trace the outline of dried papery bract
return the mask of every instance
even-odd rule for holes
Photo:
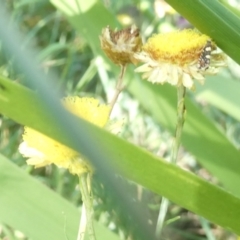
[[[100,36],[101,47],[108,57],[111,60],[116,64],[124,66],[125,65],[131,63],[136,63],[136,59],[134,59],[133,54],[139,51],[140,51],[142,45],[142,41],[140,36],[139,29],[134,25],[130,27],[122,30],[111,30],[109,26],[108,26],[102,30],[102,34]]]
[[[122,83],[123,79],[126,69],[127,64],[131,63],[136,64],[138,60],[134,58],[134,53],[141,51],[142,41],[140,36],[139,29],[134,25],[130,27],[122,30],[111,30],[109,26],[103,29],[100,37],[101,47],[110,60],[114,62],[115,64],[120,65],[121,69],[116,85],[116,89],[113,97],[110,103],[111,112],[117,100],[119,95],[124,88]]]

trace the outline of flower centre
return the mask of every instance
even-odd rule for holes
[[[167,62],[173,64],[177,64],[183,66],[190,63],[198,60],[204,47],[209,39],[209,37],[205,35],[200,34],[192,30],[184,30],[182,31],[155,35],[149,39],[147,43],[143,46],[143,50],[149,54],[154,60],[162,62]]]

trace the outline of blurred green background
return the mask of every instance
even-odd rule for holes
[[[162,33],[180,29],[195,27],[164,1],[158,0],[152,1],[130,0],[116,1],[107,0],[97,2],[98,11],[94,12],[87,20],[89,25],[84,22],[78,24],[83,28],[81,32],[76,30],[71,22],[65,15],[68,11],[63,5],[56,8],[56,1],[38,0],[7,0],[2,2],[11,14],[11,20],[16,24],[23,34],[25,43],[19,47],[24,49],[30,46],[37,49],[37,58],[44,72],[56,74],[58,80],[56,84],[63,96],[76,95],[81,96],[95,96],[103,102],[108,102],[113,94],[119,69],[110,63],[101,52],[98,39],[89,40],[90,37],[95,37],[101,34],[98,28],[89,30],[102,19],[103,24],[106,16],[102,15],[101,9],[104,8],[115,21],[107,23],[113,28],[123,28],[135,23],[139,27],[144,41],[154,33]],[[188,92],[188,99],[219,131],[230,143],[237,153],[240,145],[240,119],[239,94],[240,66],[229,57],[227,67],[220,72],[217,77],[209,77],[204,86],[197,85],[196,92]],[[173,127],[176,120],[173,114],[169,124],[159,124],[157,113],[149,111],[144,103],[148,99],[142,99],[137,88],[132,86],[132,80],[127,80],[127,88],[120,96],[112,114],[112,120],[124,120],[123,128],[119,134],[120,137],[165,159],[169,159],[171,147]],[[81,207],[81,197],[77,185],[78,179],[64,170],[58,169],[54,166],[37,169],[28,166],[18,151],[23,127],[7,117],[0,115],[0,153],[9,159],[26,172],[76,206]],[[238,239],[234,234],[182,208],[175,204],[171,204],[167,218],[173,221],[165,227],[162,239],[181,240],[226,240]],[[136,239],[133,231],[134,219],[126,218],[125,213],[118,209],[117,204],[111,195],[100,182],[93,179],[94,206],[96,219],[119,236],[119,239]],[[156,224],[161,197],[137,184],[116,175],[117,179],[130,191],[132,200],[145,214],[147,223],[152,226]],[[215,184],[224,185],[224,182],[219,175],[215,176],[213,168],[208,168],[212,163],[205,163],[188,144],[187,136],[184,140],[186,145],[180,149],[178,165]],[[0,45],[0,74],[30,88],[23,75],[13,69],[13,59],[8,59]],[[10,239],[30,239],[25,234],[3,223],[0,227],[0,237],[5,240]],[[223,5],[240,17],[240,1],[232,1],[222,1]],[[135,76],[136,84],[142,84],[140,76]],[[204,151],[200,146],[194,146],[200,151]],[[135,67],[130,66],[131,73]],[[92,31],[95,35],[87,34]],[[233,193],[233,188],[229,188]]]

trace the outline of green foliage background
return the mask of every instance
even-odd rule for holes
[[[3,224],[2,237],[17,239],[14,229],[23,232],[27,239],[76,239],[79,215],[77,207],[81,206],[81,198],[76,185],[76,179],[65,172],[53,167],[35,170],[27,166],[17,150],[21,137],[22,128],[14,122],[32,127],[83,153],[89,158],[98,170],[94,186],[96,198],[96,218],[101,223],[96,223],[96,231],[98,239],[121,239],[120,235],[132,239],[154,239],[152,229],[156,220],[161,195],[166,197],[178,205],[173,205],[168,217],[172,218],[182,214],[185,208],[235,233],[240,235],[240,201],[239,126],[239,68],[226,69],[219,75],[209,78],[204,86],[197,86],[197,91],[188,95],[186,100],[187,112],[187,119],[184,127],[182,156],[187,156],[187,152],[195,157],[186,157],[187,161],[194,159],[199,163],[190,168],[196,175],[185,171],[180,168],[167,163],[162,159],[154,156],[165,140],[168,150],[163,153],[162,158],[167,158],[171,145],[171,140],[176,120],[176,90],[170,86],[155,86],[141,80],[139,76],[133,73],[133,67],[129,67],[125,81],[128,87],[119,102],[120,114],[115,117],[125,116],[128,120],[121,137],[114,136],[66,113],[57,103],[53,89],[58,89],[61,95],[97,96],[106,101],[109,91],[114,88],[114,81],[117,77],[119,69],[111,64],[100,49],[99,38],[102,28],[108,25],[112,27],[120,26],[116,16],[129,15],[123,7],[133,1],[113,2],[87,1],[63,0],[43,1],[5,1],[11,17],[23,33],[23,40],[12,30],[6,15],[1,14],[0,29],[1,51],[0,102],[1,121],[0,220]],[[171,5],[201,31],[208,34],[227,54],[240,64],[240,19],[218,1],[180,1],[167,0]],[[148,3],[149,9],[143,6],[148,2],[136,1],[141,14],[130,13],[132,20],[140,23],[144,38],[166,26],[173,29],[177,27],[176,15],[158,20],[153,11],[153,2]],[[199,233],[191,234],[178,226],[178,221],[166,228],[186,239],[199,239]],[[205,230],[204,239],[210,239],[212,228],[205,219],[201,227]],[[203,168],[208,171],[212,183],[196,176]],[[27,50],[33,42],[39,49],[37,53],[28,53]],[[131,114],[134,110],[138,112],[135,116],[138,120],[135,126],[131,124]],[[134,182],[129,183],[121,177],[116,177],[115,172]],[[176,239],[174,235],[166,232],[166,239]],[[138,132],[138,123],[142,124],[143,131]],[[222,230],[223,239],[230,235]],[[152,130],[157,132],[152,143]],[[145,134],[140,141],[135,140],[143,133]],[[38,69],[39,63],[47,75]],[[113,231],[108,230],[108,226],[112,226]],[[54,71],[57,77],[50,75]],[[139,190],[144,192],[139,196]],[[38,63],[33,62],[37,57]]]

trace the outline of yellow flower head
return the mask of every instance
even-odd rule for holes
[[[26,161],[30,165],[34,165],[36,168],[52,164],[53,163],[59,167],[68,169],[72,174],[80,175],[85,172],[91,172],[92,168],[88,162],[84,160],[82,156],[77,152],[70,148],[28,127],[26,127],[23,136],[23,141],[19,148],[20,153],[24,156],[30,158]],[[100,127],[104,127],[107,122],[109,117],[110,107],[106,105],[100,105],[98,100],[93,98],[67,97],[63,99],[63,104],[69,111],[78,116]]]
[[[182,85],[190,89],[194,89],[194,84],[193,79],[195,79],[202,83],[204,82],[204,75],[209,74],[216,74],[220,66],[226,65],[226,58],[224,54],[217,51],[216,45],[212,42],[208,36],[199,33],[193,30],[189,29],[180,31],[155,35],[149,38],[147,42],[142,48],[142,52],[134,54],[134,57],[145,64],[139,67],[134,71],[139,72],[143,72],[143,78],[153,83],[158,83],[162,84],[166,82],[177,86]]]
[[[118,31],[116,30],[114,31],[109,28],[109,26],[103,29],[100,37],[101,47],[108,57],[116,64],[121,65],[125,65],[129,63],[136,63],[136,61],[133,57],[133,53],[139,51],[142,45],[142,41],[140,36],[139,33],[139,29],[137,29],[134,25],[130,27],[129,28]]]

